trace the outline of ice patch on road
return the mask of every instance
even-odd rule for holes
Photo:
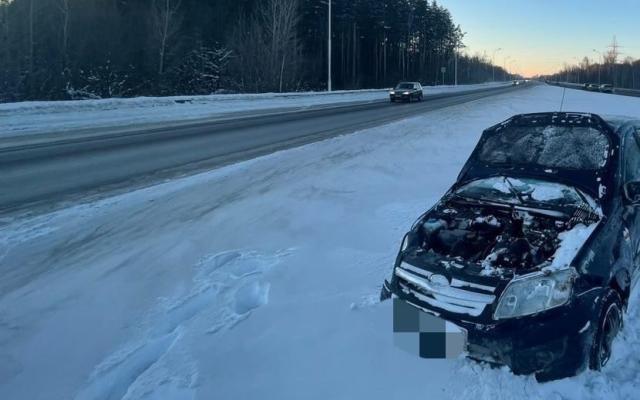
[[[273,254],[267,254],[254,251],[238,250],[213,254],[202,258],[196,265],[191,287],[186,293],[182,291],[171,298],[160,299],[157,309],[152,311],[144,325],[149,327],[134,340],[107,358],[95,368],[86,386],[76,396],[77,400],[91,399],[95,400],[157,398],[192,399],[199,372],[195,362],[182,343],[184,337],[203,333],[212,334],[231,328],[248,317],[256,309],[268,303],[270,283],[263,280],[263,274],[281,262],[292,250],[280,251]],[[201,326],[209,326],[202,331]]]

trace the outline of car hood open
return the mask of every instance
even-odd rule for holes
[[[611,165],[619,147],[618,137],[609,125],[600,117],[594,114],[576,113],[538,113],[517,115],[484,131],[475,149],[458,177],[457,185],[477,179],[495,176],[525,177],[561,183],[579,188],[596,199],[601,199],[609,193],[605,183],[610,181]],[[541,144],[541,148],[536,148],[536,144]],[[550,135],[555,142],[551,144]]]

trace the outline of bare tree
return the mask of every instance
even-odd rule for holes
[[[158,63],[158,73],[160,76],[165,72],[167,57],[172,40],[179,31],[183,19],[179,13],[181,0],[153,0],[152,17],[154,35],[157,41],[159,58]]]
[[[30,77],[33,73],[34,66],[35,48],[34,25],[35,21],[35,0],[29,0],[28,19],[28,59],[29,65],[28,69]]]
[[[252,82],[255,90],[277,90],[281,92],[286,87],[295,83],[299,67],[297,60],[300,50],[300,44],[296,32],[300,17],[298,0],[263,0],[259,5],[253,16],[248,22],[241,20],[232,43],[232,49],[237,56],[236,61],[242,73],[244,82]]]
[[[9,8],[9,4],[10,0],[0,0],[0,56],[2,56],[0,67],[5,63],[9,62],[4,58],[8,55],[9,36],[9,14],[8,16]]]
[[[297,42],[296,29],[300,19],[298,7],[298,0],[267,0],[260,3],[258,10],[258,14],[264,29],[265,39],[270,49],[268,57],[268,72],[271,82],[275,87],[276,80],[278,89],[282,93],[285,68],[287,62],[293,65],[293,58],[299,49],[299,45]]]
[[[62,36],[61,50],[62,56],[62,65],[63,69],[67,67],[68,61],[68,52],[69,30],[70,8],[69,4],[69,0],[58,0],[57,4],[60,11],[62,15],[62,22],[61,26]]]

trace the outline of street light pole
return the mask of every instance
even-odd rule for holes
[[[454,61],[455,59],[454,66],[454,76],[455,74],[454,82],[454,86],[458,86],[458,50],[460,47],[464,47],[465,46],[460,46],[461,43],[457,40],[454,49]],[[463,32],[461,37],[465,36],[467,32]]]
[[[509,71],[513,71],[514,68],[513,67],[514,64],[517,64],[517,61],[515,60],[510,60],[508,64],[508,68],[509,70],[508,75],[510,80],[513,79],[513,73]]]
[[[495,56],[496,52],[498,52],[502,50],[502,48],[498,48],[494,50],[492,57],[492,79],[495,83]]]
[[[573,59],[576,60],[576,68],[577,74],[576,72],[577,83],[580,84],[580,60],[578,57],[574,56]]]
[[[458,84],[458,55],[457,46],[454,50],[455,54],[454,61],[455,59],[454,66],[454,76],[455,74],[454,82],[454,86],[457,86]]]
[[[506,63],[509,58],[510,60],[510,56],[506,56],[504,59],[503,66],[503,81],[506,81]]]
[[[332,18],[331,19],[332,13],[332,0],[328,0],[328,63],[327,67],[328,73],[328,82],[327,80],[328,91],[331,92],[332,90],[332,67],[331,69],[332,63],[332,26],[331,22]]]
[[[604,62],[604,58],[601,52],[600,52],[595,49],[593,49],[593,51],[601,56],[601,60],[599,60],[598,65],[598,83],[600,86],[601,82],[601,63],[600,61]]]

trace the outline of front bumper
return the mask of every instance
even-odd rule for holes
[[[393,101],[407,101],[413,96],[410,94],[405,95],[403,94],[397,94],[391,95],[390,93],[390,100]]]
[[[592,289],[576,297],[568,305],[534,315],[498,321],[493,320],[480,322],[466,320],[467,316],[450,313],[427,304],[399,289],[398,285],[392,279],[392,283],[385,281],[381,295],[381,299],[393,296],[417,305],[425,311],[433,313],[459,326],[467,331],[467,354],[469,358],[494,364],[509,366],[514,373],[519,374],[541,373],[553,379],[574,375],[587,365],[590,344],[596,322],[593,317],[598,315],[596,298],[601,291]]]

